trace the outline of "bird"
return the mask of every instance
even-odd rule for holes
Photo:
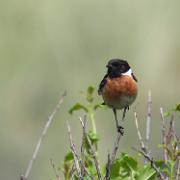
[[[115,118],[117,131],[119,133],[124,134],[124,129],[123,127],[119,125],[117,117],[117,111],[118,109],[122,110],[123,109],[122,121],[124,121],[125,117],[126,111],[129,110],[129,106],[134,102],[137,96],[138,92],[138,88],[137,83],[138,81],[136,77],[133,73],[131,69],[131,68],[126,60],[116,58],[114,59],[109,60],[106,66],[107,68],[107,72],[103,78],[99,85],[98,92],[99,95],[101,95],[104,101],[103,104],[106,105],[112,109]]]

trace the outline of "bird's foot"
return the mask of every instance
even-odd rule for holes
[[[117,128],[117,132],[121,134],[123,137],[124,132],[124,128],[122,126],[118,126]]]

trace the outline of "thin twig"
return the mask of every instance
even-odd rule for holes
[[[135,124],[138,136],[140,143],[141,149],[146,152],[147,152],[146,148],[144,143],[140,132],[138,122],[137,113],[135,110],[134,115]]]
[[[50,159],[50,163],[52,167],[57,180],[60,180],[60,177],[57,172],[53,159]]]
[[[82,141],[81,148],[81,157],[83,161],[84,159],[84,145],[86,137],[86,119],[84,116],[83,120],[81,117],[79,118],[83,129]]]
[[[47,132],[47,131],[51,124],[56,114],[60,107],[60,106],[63,102],[65,95],[66,97],[66,91],[61,97],[58,103],[50,115],[43,129],[42,133],[39,138],[34,151],[31,159],[28,164],[28,166],[26,170],[25,175],[21,175],[20,180],[27,180],[31,171],[33,163],[36,158],[40,148],[42,142]]]
[[[172,139],[172,137],[175,141],[176,139],[174,125],[174,117],[172,114],[171,116],[169,124],[169,128],[166,136],[166,144],[169,145]]]
[[[149,91],[148,94],[147,110],[146,127],[146,131],[145,146],[147,152],[149,148],[150,131],[150,126],[151,120],[152,106],[152,102],[151,91]]]
[[[76,170],[74,163],[73,164],[69,173],[71,178],[73,179],[73,175]]]
[[[179,180],[180,174],[180,160],[179,158],[178,165],[176,175],[176,180]]]
[[[112,167],[111,162],[110,153],[108,153],[108,160],[106,168],[106,174],[104,178],[104,180],[109,180],[110,179],[110,175],[111,165]]]
[[[172,135],[175,141],[176,139],[178,142],[175,128],[174,118],[174,114],[171,115],[170,123],[172,127]]]
[[[85,126],[86,128],[85,124],[86,120],[86,116],[84,116],[84,120],[83,121],[81,117],[80,120],[80,121],[83,128],[83,132],[85,137],[86,138],[91,151],[92,156],[93,158],[97,173],[98,177],[98,180],[101,180],[102,179],[100,171],[100,167],[98,166],[100,166],[97,158],[96,153],[93,148],[88,136],[86,132]]]
[[[70,126],[67,120],[68,135],[69,134],[70,147],[73,155],[74,163],[76,168],[77,174],[79,180],[83,180],[80,167],[79,164],[79,158],[75,148],[75,144],[73,142],[71,132]]]
[[[122,138],[122,134],[120,133],[118,133],[116,140],[114,144],[114,147],[111,155],[110,158],[108,156],[108,162],[106,168],[106,172],[105,179],[108,180],[110,179],[110,173],[112,166],[113,163],[116,157],[117,152],[119,147],[121,136]]]
[[[163,151],[163,155],[165,163],[167,163],[168,157],[167,155],[167,151],[165,147],[167,146],[166,135],[166,129],[164,116],[163,109],[161,106],[160,110],[160,114],[162,122],[162,137]]]
[[[159,176],[161,180],[167,180],[167,179],[160,171],[160,170],[156,165],[152,157],[149,156],[149,154],[142,150],[139,150],[133,147],[134,150],[138,152],[142,155],[145,157],[143,158],[145,158],[150,162],[151,166],[156,172]]]
[[[114,161],[116,157],[117,152],[119,147],[120,140],[122,136],[122,134],[120,133],[118,133],[114,146],[114,148],[111,155],[111,162],[115,162]]]
[[[83,167],[82,171],[83,169],[82,173],[84,176],[85,173],[89,174],[85,166],[85,162],[84,164],[85,158],[85,153],[84,149],[85,139],[86,138],[85,135],[86,122],[84,122],[84,124],[82,136],[81,151],[81,161],[80,162],[82,167]],[[80,120],[81,122],[81,117]]]
[[[84,161],[83,163],[84,155],[84,146],[85,140],[87,137],[86,128],[86,124],[87,120],[85,115],[83,119],[81,117],[79,118],[83,129],[82,146],[81,144],[81,156],[82,160],[80,162],[83,169],[88,176],[93,180],[94,179],[89,173],[85,166]]]

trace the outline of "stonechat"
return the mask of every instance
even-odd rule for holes
[[[129,106],[135,101],[138,91],[137,83],[137,79],[133,73],[127,61],[126,60],[118,59],[111,59],[106,66],[107,68],[107,72],[103,79],[100,83],[98,91],[98,95],[102,95],[104,102],[106,105],[113,109],[114,116],[115,116],[117,131],[123,135],[123,127],[119,125],[117,117],[117,109],[124,109],[122,119],[123,121],[127,110],[129,110]]]

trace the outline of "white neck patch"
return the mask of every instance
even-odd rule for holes
[[[121,74],[123,75],[132,76],[131,73],[132,75],[132,70],[130,69],[126,72]]]

